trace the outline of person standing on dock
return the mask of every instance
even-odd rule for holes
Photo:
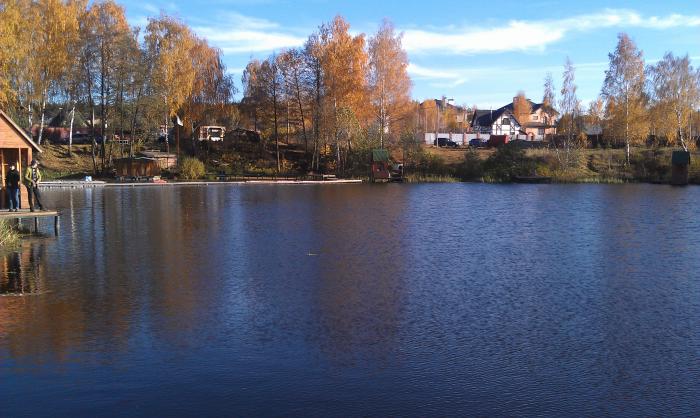
[[[36,160],[32,160],[30,166],[25,169],[24,181],[28,194],[28,199],[31,213],[35,211],[35,202],[39,209],[40,210],[44,210],[43,206],[41,202],[41,197],[38,186],[39,186],[42,177]]]
[[[20,182],[21,178],[20,174],[17,170],[15,165],[13,164],[10,169],[6,176],[6,185],[9,201],[9,212],[17,212],[19,208],[20,196]]]

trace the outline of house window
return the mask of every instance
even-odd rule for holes
[[[502,125],[510,125],[510,119],[508,118],[502,118]]]
[[[544,128],[538,128],[538,135],[544,135],[545,131]]]
[[[539,119],[538,115],[533,115],[532,118],[533,121],[538,121]]]

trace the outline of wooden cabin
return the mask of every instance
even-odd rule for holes
[[[673,151],[672,156],[672,169],[671,184],[677,186],[683,186],[688,184],[689,180],[689,166],[691,162],[691,157],[690,152],[684,151]]]
[[[386,149],[373,149],[371,155],[371,169],[370,178],[372,182],[376,182],[389,181],[391,176],[390,171],[389,154]]]
[[[158,161],[152,158],[138,157],[133,158],[124,158],[114,160],[115,172],[117,178],[121,180],[143,178],[152,178],[161,175],[161,168]]]
[[[23,177],[24,171],[31,161],[35,153],[41,153],[42,151],[29,135],[22,129],[4,112],[0,109],[0,178],[2,181],[1,188],[0,209],[8,209],[9,203],[5,186],[5,177],[12,164],[16,164],[18,170]],[[21,186],[20,195],[21,195],[20,204],[21,208],[29,208],[27,193],[25,188]]]

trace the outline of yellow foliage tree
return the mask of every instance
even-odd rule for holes
[[[513,104],[513,112],[516,119],[522,128],[524,129],[525,125],[529,122],[532,111],[532,107],[524,92],[523,91],[519,91],[514,99]]]
[[[26,69],[31,86],[28,96],[30,103],[35,100],[39,102],[41,109],[41,122],[37,141],[41,145],[44,125],[44,114],[46,105],[51,89],[56,88],[66,74],[71,62],[70,51],[73,44],[78,40],[78,22],[74,7],[75,2],[66,2],[59,0],[38,0],[30,3],[29,14],[25,19],[38,23],[22,29],[31,31],[30,39],[31,45],[29,49],[28,65]]]
[[[618,43],[614,52],[609,55],[609,69],[607,70],[603,89],[603,95],[607,102],[608,134],[612,134],[615,138],[623,138],[625,144],[627,161],[629,165],[631,143],[643,143],[649,131],[648,115],[646,107],[646,98],[644,92],[644,87],[646,81],[643,54],[627,34],[621,32],[618,36]]]
[[[322,25],[320,32],[321,63],[323,76],[323,84],[325,88],[325,94],[332,108],[336,110],[343,107],[347,107],[357,115],[366,115],[367,92],[366,71],[368,58],[365,49],[364,33],[353,37],[349,32],[350,26],[341,16],[336,16],[331,23]]]
[[[165,135],[166,147],[169,152],[168,128],[170,119],[186,101],[192,92],[196,74],[191,55],[195,42],[195,37],[184,23],[170,16],[162,15],[158,18],[150,19],[146,29],[145,41],[147,46],[149,60],[152,66],[150,80],[153,89],[163,105],[165,116]]]
[[[369,64],[370,96],[375,118],[378,122],[380,145],[383,149],[385,135],[392,139],[392,143],[397,142],[400,125],[410,107],[411,101],[410,97],[412,82],[407,72],[408,64],[408,56],[402,46],[401,35],[397,35],[391,22],[384,19],[376,35],[369,40]]]

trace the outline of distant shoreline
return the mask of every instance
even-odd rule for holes
[[[45,189],[62,189],[85,188],[124,187],[152,187],[183,186],[203,186],[226,185],[262,184],[269,185],[327,185],[350,184],[362,184],[363,180],[351,180],[330,180],[322,181],[300,180],[259,180],[237,181],[175,181],[158,183],[146,182],[116,182],[94,181],[89,182],[83,181],[50,181],[44,182],[39,186]]]

